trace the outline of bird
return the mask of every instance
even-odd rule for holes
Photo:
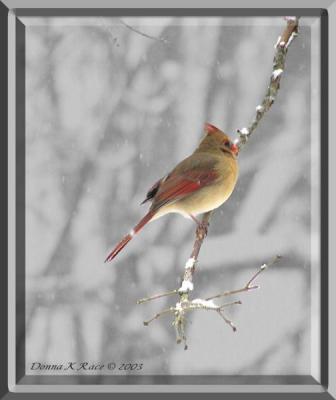
[[[202,226],[202,222],[197,219],[197,215],[216,209],[228,199],[234,190],[238,177],[238,160],[239,146],[231,140],[229,136],[215,126],[209,123],[204,123],[204,135],[197,148],[193,153],[178,164],[166,175],[155,183],[148,191],[144,200],[141,204],[152,202],[147,213],[129,233],[125,235],[108,255],[104,262],[112,261],[118,254],[147,223],[170,213],[178,213],[185,217],[194,220],[198,226]]]

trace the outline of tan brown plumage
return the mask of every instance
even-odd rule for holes
[[[142,228],[147,223],[169,213],[179,213],[186,217],[190,217],[195,220],[197,215],[217,208],[229,198],[235,186],[238,176],[238,165],[236,157],[239,150],[226,134],[210,124],[206,124],[204,137],[193,154],[182,161],[167,175],[155,183],[147,193],[144,203],[148,201],[152,203],[148,212],[129,234],[122,239],[108,256],[104,262],[111,261]]]

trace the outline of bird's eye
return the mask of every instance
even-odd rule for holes
[[[222,146],[221,149],[223,153],[227,153],[229,149],[230,152],[231,150],[231,142],[229,140],[225,140],[227,141],[224,141]]]

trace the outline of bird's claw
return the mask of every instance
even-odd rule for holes
[[[199,222],[196,231],[197,237],[200,239],[202,239],[206,237],[208,232],[209,223]]]

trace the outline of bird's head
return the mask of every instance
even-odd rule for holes
[[[239,147],[234,143],[232,141],[229,136],[213,125],[208,123],[206,123],[204,127],[205,132],[205,136],[202,140],[199,146],[199,149],[218,152],[218,151],[236,156],[237,156],[239,151]]]

